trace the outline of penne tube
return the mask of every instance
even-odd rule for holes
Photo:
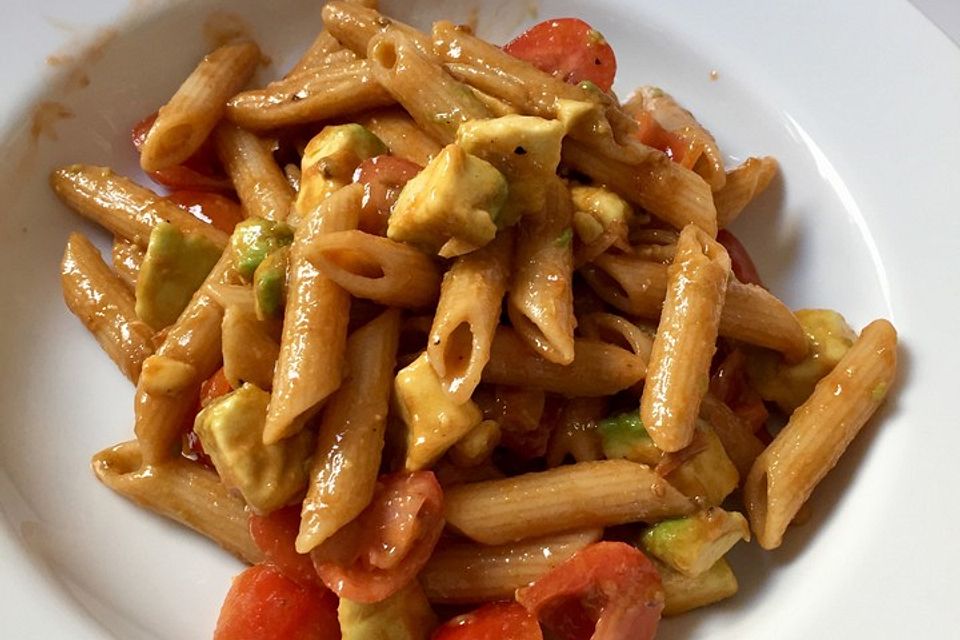
[[[700,417],[707,421],[712,427],[714,432],[719,439],[727,455],[736,468],[741,479],[745,480],[753,463],[765,447],[762,441],[743,424],[739,417],[724,403],[709,392],[703,397],[700,407]]]
[[[528,473],[513,477],[451,487],[445,492],[445,514],[447,525],[457,532],[483,544],[495,545],[585,528],[603,527],[632,522],[653,522],[694,512],[693,503],[647,466],[624,460],[606,460],[566,465],[542,472]]]
[[[153,331],[136,317],[134,297],[128,285],[105,264],[97,250],[85,236],[75,232],[69,238],[61,265],[61,282],[66,305],[81,321],[125,376],[136,384],[143,362],[153,351]]]
[[[212,375],[221,364],[221,327],[224,310],[215,300],[210,290],[213,285],[231,282],[237,278],[231,251],[226,251],[208,275],[203,286],[197,291],[174,325],[168,328],[163,342],[152,357],[145,360],[135,394],[135,431],[144,465],[154,465],[179,456],[183,424],[195,407],[201,383]]]
[[[392,155],[403,158],[421,166],[426,166],[442,149],[441,145],[423,131],[403,109],[391,108],[368,112],[355,117],[356,121],[365,127],[385,143]]]
[[[750,202],[767,188],[778,172],[778,163],[773,157],[762,157],[760,158],[748,158],[743,164],[726,173],[726,182],[723,188],[713,194],[714,200],[717,212],[718,225],[722,228],[730,225]]]
[[[720,321],[720,335],[782,352],[791,363],[801,359],[807,354],[808,344],[803,328],[792,312],[778,299],[765,289],[756,285],[746,285],[730,277]],[[606,302],[630,315],[650,319],[659,319],[667,287],[667,266],[625,255],[605,254],[590,264],[583,267],[580,272],[594,291]]]
[[[881,404],[894,379],[897,363],[897,333],[887,320],[876,320],[863,329],[861,335],[830,373],[818,382],[812,395],[792,414],[788,423],[754,462],[744,486],[744,500],[751,526],[761,546],[769,550],[780,546],[785,531],[819,483],[835,465],[850,443]]]
[[[361,57],[366,57],[370,41],[379,33],[389,27],[404,34],[424,52],[431,50],[429,37],[412,27],[382,14],[374,8],[361,6],[361,3],[339,0],[324,4],[322,15],[325,27],[341,44]]]
[[[689,445],[693,439],[700,402],[707,389],[710,364],[715,351],[721,315],[731,271],[731,261],[723,247],[697,227],[689,224],[680,234],[675,261],[668,269],[667,291],[658,329],[654,340],[640,406],[640,415],[645,428],[658,448],[666,452],[676,452]]]
[[[118,237],[146,248],[153,228],[162,222],[169,222],[184,232],[198,233],[220,247],[225,247],[228,239],[227,234],[198,219],[172,202],[122,176],[117,175],[109,168],[78,164],[57,169],[51,174],[50,183],[53,190],[62,201],[83,216],[99,224]]]
[[[311,68],[269,84],[265,88],[246,91],[233,96],[227,104],[226,115],[230,121],[246,129],[258,131],[316,122],[345,116],[369,109],[394,104],[394,99],[374,78],[367,60],[349,60],[330,65]]]
[[[464,604],[513,599],[515,590],[528,585],[571,557],[574,553],[601,539],[603,530],[595,528],[499,546],[486,546],[462,542],[438,546],[419,575],[419,580],[431,602],[446,604]]]
[[[260,60],[261,54],[256,44],[248,41],[224,45],[206,56],[180,87],[167,104],[160,107],[157,118],[145,137],[141,150],[140,164],[143,171],[154,171],[166,169],[182,163],[191,157],[200,147],[223,116],[226,102],[250,80]]]
[[[648,363],[652,349],[653,341],[653,331],[646,331],[626,318],[614,314],[603,312],[595,312],[585,315],[580,321],[579,330],[583,337],[595,340],[601,340],[608,343],[627,348]]]
[[[265,558],[250,536],[246,506],[242,498],[227,489],[214,471],[179,456],[160,465],[143,467],[138,442],[131,441],[103,450],[94,456],[91,463],[94,472],[104,485],[142,507],[146,508],[202,534],[247,563],[256,565]]]
[[[228,123],[223,123],[213,132],[217,153],[231,179],[247,216],[263,218],[281,222],[287,218],[294,199],[294,192],[274,158],[266,142],[254,134]]]
[[[122,238],[114,237],[111,252],[111,259],[113,268],[117,275],[127,284],[131,291],[135,289],[140,269],[146,252],[136,244]]]
[[[502,310],[502,301],[507,288],[513,247],[513,234],[508,232],[501,232],[485,247],[457,258],[444,276],[439,298],[428,340],[427,352],[430,362],[446,392],[455,402],[462,403],[470,399],[490,358],[491,347]]]
[[[529,387],[573,397],[591,397],[611,395],[628,388],[643,379],[646,371],[645,361],[631,352],[607,343],[592,340],[578,339],[574,341],[574,360],[568,365],[560,365],[549,361],[532,351],[514,330],[506,327],[498,327],[491,346],[490,359],[482,374],[482,380],[489,383]]]
[[[507,302],[508,315],[515,330],[528,346],[549,361],[563,365],[570,364],[574,357],[574,331],[576,324],[573,307],[573,249],[571,221],[572,207],[568,190],[558,179],[549,190],[545,210],[536,215],[524,215],[519,225],[514,262],[514,271]]]
[[[340,386],[350,306],[350,294],[320,273],[310,262],[307,256],[314,241],[323,234],[354,229],[357,224],[363,191],[362,185],[355,184],[341,189],[322,202],[316,209],[308,212],[296,231],[291,249],[284,322],[280,351],[273,383],[273,390],[264,433],[264,444],[271,444],[300,431],[307,420],[318,411],[322,402]]]
[[[323,542],[362,512],[372,499],[380,467],[389,401],[392,385],[400,328],[400,314],[398,310],[389,310],[353,333],[347,343],[345,355],[346,374],[343,383],[331,399],[323,415],[311,468],[307,493],[301,512],[300,530],[296,540],[297,553],[306,553]]]
[[[354,230],[319,235],[303,253],[318,271],[356,297],[372,300],[386,306],[417,309],[433,304],[439,295],[441,275],[430,257],[413,247],[384,237]]]
[[[445,145],[455,141],[458,125],[469,120],[488,118],[491,114],[469,88],[453,78],[437,63],[417,47],[413,39],[399,29],[391,27],[376,35],[370,40],[367,53],[376,79],[412,117],[427,134]]]
[[[284,78],[290,77],[327,64],[331,56],[345,51],[337,39],[326,30],[322,30],[316,37],[301,57],[287,73]],[[348,51],[355,59],[356,55]]]
[[[226,305],[222,323],[222,345],[224,374],[234,389],[238,388],[245,382],[249,382],[266,391],[271,391],[275,367],[279,352],[279,346],[269,330],[267,323],[258,319],[251,303],[250,305]]]

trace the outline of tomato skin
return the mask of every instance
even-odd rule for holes
[[[732,270],[737,279],[742,283],[764,286],[762,282],[755,264],[744,246],[732,233],[725,229],[719,229],[716,240],[726,249],[731,260]]]
[[[198,462],[207,468],[214,469],[212,461],[205,452],[202,444],[194,429],[195,420],[198,413],[211,402],[217,398],[231,392],[233,389],[226,377],[222,367],[208,379],[201,383],[200,391],[194,410],[187,415],[182,426],[183,435],[182,448],[183,455]]]
[[[325,588],[315,570],[309,555],[296,553],[295,541],[299,531],[300,521],[300,508],[296,504],[263,516],[252,513],[249,520],[249,529],[254,542],[266,557],[268,562],[276,566],[284,575],[300,584]]]
[[[148,172],[149,177],[156,183],[174,189],[229,192],[233,187],[220,164],[211,140],[207,140],[195,154],[182,164],[158,171]],[[139,152],[148,133],[157,117],[156,111],[134,125],[131,131],[131,140],[135,148]]]
[[[759,393],[748,384],[746,376],[746,356],[740,348],[733,348],[719,362],[711,376],[709,386],[710,392],[727,405],[743,422],[748,429],[762,439],[769,440],[769,435],[763,427],[769,417],[769,413]]]
[[[371,504],[355,519],[310,552],[314,566],[322,581],[337,595],[362,603],[378,602],[391,596],[413,580],[428,560],[443,530],[442,490],[433,473],[428,470],[409,473],[398,473],[381,477]]]
[[[664,129],[649,112],[642,112],[637,119],[639,127],[635,135],[641,143],[659,150],[663,152],[675,162],[690,169],[697,159],[688,155],[688,145],[678,136]]]
[[[234,390],[226,376],[222,366],[208,379],[201,384],[200,395],[200,401],[201,407],[205,407],[214,400]]]
[[[515,602],[493,602],[485,605],[475,610],[452,619],[437,628],[431,636],[431,640],[543,640],[543,635],[538,622],[524,607]]]
[[[285,576],[275,567],[261,564],[248,568],[236,577],[223,603],[214,635],[214,640],[339,640],[341,636],[337,616],[337,599],[328,591],[299,584]]]
[[[389,155],[381,155],[363,161],[354,173],[354,181],[364,185],[364,193],[358,227],[362,231],[378,235],[385,235],[390,214],[398,196],[407,182],[421,171],[423,167],[405,159]]]
[[[616,58],[612,49],[603,37],[587,23],[577,18],[559,18],[538,23],[504,46],[504,51],[572,84],[589,81],[605,92],[611,90],[617,67]]]
[[[237,202],[225,196],[216,193],[192,190],[178,190],[170,193],[167,198],[192,214],[195,218],[208,223],[228,234],[232,233],[236,225],[244,219],[243,209]]]
[[[655,635],[664,603],[664,597],[659,574],[650,560],[636,548],[622,542],[600,542],[586,547],[530,585],[517,591],[517,600],[560,640],[651,640]]]

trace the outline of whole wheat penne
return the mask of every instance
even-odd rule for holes
[[[227,245],[227,234],[206,223],[199,220],[172,202],[122,176],[117,175],[110,168],[76,164],[58,169],[51,174],[50,183],[53,190],[60,199],[78,213],[109,230],[116,236],[146,248],[152,229],[161,222],[166,221],[183,231],[202,235],[221,248]]]
[[[435,302],[439,294],[441,275],[431,258],[413,247],[384,237],[355,230],[324,234],[314,240],[305,252],[306,257],[321,273],[356,297],[372,300],[386,306],[410,308],[422,308]]]
[[[85,236],[74,232],[69,238],[61,265],[61,282],[66,305],[93,335],[106,353],[117,365],[125,376],[135,383],[139,377],[143,360],[153,352],[153,331],[136,317],[135,301],[131,291],[124,281],[105,264],[97,250]]]
[[[112,265],[115,272],[132,290],[135,288],[140,268],[145,254],[144,250],[134,243],[122,238],[115,237],[112,244]]]
[[[180,164],[192,156],[204,142],[223,115],[226,101],[245,85],[251,78],[261,57],[259,48],[253,42],[237,42],[222,46],[206,56],[180,87],[167,104],[160,108],[156,120],[145,137],[141,150],[140,165],[146,171],[161,170]]]
[[[508,297],[507,311],[514,328],[529,346],[547,360],[564,365],[571,363],[574,356],[574,331],[576,324],[573,307],[573,248],[571,223],[572,205],[567,188],[558,180],[548,191],[546,209],[540,213],[524,216],[519,225],[514,262],[514,271]]]
[[[331,65],[311,68],[269,84],[265,88],[246,91],[233,96],[227,104],[226,115],[233,123],[250,130],[270,130],[288,126],[310,123],[343,116],[394,103],[394,99],[377,81],[371,72],[370,63],[365,60],[350,60]]]
[[[307,419],[313,416],[327,397],[340,386],[350,304],[350,294],[320,273],[307,258],[314,240],[324,234],[353,229],[357,224],[363,189],[361,185],[354,184],[337,191],[307,215],[298,228],[291,248],[284,322],[280,353],[273,382],[273,390],[264,433],[264,444],[270,444],[300,431]]]
[[[438,546],[418,577],[431,603],[460,604],[512,599],[517,588],[526,586],[566,560],[579,550],[599,540],[603,533],[601,529],[586,529],[580,531],[498,546],[487,546],[461,542]]]
[[[224,374],[233,388],[239,388],[243,382],[248,382],[266,391],[271,391],[275,366],[279,353],[279,346],[265,322],[258,319],[252,305],[225,305],[222,326],[222,345]]]
[[[243,500],[224,486],[215,472],[179,456],[159,465],[143,467],[138,442],[131,441],[103,450],[94,456],[91,463],[94,472],[103,484],[137,504],[194,530],[212,540],[228,551],[249,564],[255,564],[263,560],[263,555],[250,536],[248,522],[249,517]]]
[[[603,527],[639,521],[650,522],[690,513],[695,509],[690,501],[649,467],[625,460],[607,460],[566,465],[542,472],[529,473],[509,478],[455,486],[446,491],[444,508],[447,525],[455,531],[483,544],[494,545],[584,528]]]
[[[498,327],[491,345],[490,359],[482,374],[482,381],[490,383],[530,387],[573,397],[590,397],[611,395],[632,386],[644,378],[646,367],[644,360],[631,352],[613,345],[597,341],[580,339],[574,340],[574,360],[568,365],[561,365],[548,361],[530,349],[519,335],[511,328]]]
[[[405,159],[425,167],[442,149],[441,145],[423,131],[402,108],[390,108],[368,112],[355,117],[356,121],[364,126],[385,143],[391,154]]]
[[[644,426],[658,448],[666,452],[678,451],[689,445],[693,437],[701,399],[706,391],[710,365],[715,350],[720,320],[731,270],[730,258],[723,247],[694,225],[687,225],[680,234],[675,261],[668,269],[667,291],[657,333],[654,339],[640,410]]]
[[[299,553],[307,553],[361,513],[371,501],[380,468],[387,414],[393,378],[400,328],[400,312],[390,309],[352,334],[347,343],[345,355],[346,374],[343,383],[327,405],[319,430],[316,451],[312,463],[307,494],[301,512],[300,530],[295,544]]]
[[[378,33],[388,28],[393,28],[409,37],[422,51],[427,52],[431,50],[429,37],[416,29],[395,19],[386,17],[374,8],[361,6],[357,3],[339,0],[325,3],[322,15],[325,27],[338,41],[361,57],[367,56],[369,42]]]
[[[802,327],[792,312],[778,299],[765,289],[756,285],[744,284],[730,278],[720,322],[720,335],[782,352],[789,361],[801,360],[808,351],[807,339]],[[630,315],[651,319],[659,319],[666,290],[667,266],[626,255],[606,254],[579,270],[593,290],[606,302]]]
[[[470,398],[480,381],[483,370],[489,360],[491,346],[502,309],[502,300],[507,288],[513,247],[513,233],[501,231],[491,243],[480,249],[457,258],[443,278],[439,300],[428,339],[427,352],[430,362],[446,391],[455,402],[463,403]]]
[[[714,432],[721,442],[726,453],[736,467],[741,479],[745,480],[754,461],[764,449],[764,443],[743,424],[739,417],[724,403],[709,392],[703,397],[700,407],[700,416],[712,426]]]
[[[442,144],[449,144],[455,140],[457,128],[462,122],[490,117],[491,113],[467,86],[454,79],[436,62],[420,50],[409,36],[398,29],[391,27],[371,38],[366,55],[372,64],[373,73],[377,80],[412,117],[425,132]]]
[[[237,278],[231,252],[226,250],[174,325],[168,328],[165,339],[154,355],[144,361],[135,396],[135,431],[144,465],[152,465],[167,461],[179,455],[183,422],[195,405],[201,383],[213,374],[221,362],[221,325],[224,311],[210,292],[211,285],[230,282]]]
[[[726,174],[726,182],[723,188],[714,193],[714,200],[717,211],[718,225],[722,228],[731,224],[751,201],[768,187],[778,171],[778,164],[775,158],[769,157],[749,158],[743,163]]]
[[[767,550],[778,547],[788,526],[819,483],[835,465],[850,443],[881,404],[894,379],[897,363],[897,333],[887,320],[876,320],[864,328],[860,336],[831,372],[819,381],[813,393],[792,415],[788,423],[754,462],[744,486],[744,497],[751,526],[761,546]]]
[[[606,312],[594,312],[583,316],[579,323],[579,330],[582,336],[589,339],[600,340],[627,348],[647,362],[648,364],[653,343],[653,331],[646,331],[627,318]]]
[[[286,219],[294,199],[294,192],[274,158],[266,143],[254,134],[224,121],[214,130],[214,139],[217,153],[233,183],[247,216],[254,216],[281,222]]]

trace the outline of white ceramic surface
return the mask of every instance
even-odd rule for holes
[[[956,630],[956,581],[960,556],[954,537],[960,523],[953,508],[960,437],[950,396],[960,355],[952,320],[957,311],[960,185],[953,160],[960,145],[960,52],[906,1],[660,2],[653,0],[541,0],[538,16],[581,15],[602,31],[618,51],[620,93],[639,83],[661,84],[694,110],[732,157],[769,153],[781,159],[783,175],[737,228],[770,287],[792,305],[837,307],[857,327],[880,315],[893,319],[902,336],[902,374],[887,406],[814,495],[812,522],[790,533],[783,548],[772,555],[741,545],[733,557],[742,588],[738,597],[718,607],[663,624],[661,638],[865,638],[950,637]],[[75,228],[92,233],[105,248],[107,238],[63,208],[45,187],[50,168],[68,162],[104,163],[132,173],[137,166],[127,138],[130,125],[164,101],[206,47],[201,24],[213,10],[242,15],[275,63],[272,74],[296,57],[319,25],[319,4],[308,0],[176,2],[101,0],[29,2],[5,2],[0,32],[0,130],[4,131],[0,167],[0,489],[0,636],[12,638],[207,638],[237,563],[207,541],[134,507],[97,484],[87,465],[92,452],[131,436],[132,389],[62,304],[56,269],[67,233]],[[479,23],[482,34],[502,40],[533,19],[530,3],[480,2]],[[473,2],[383,1],[401,17],[449,16],[464,20]],[[38,113],[70,112],[31,134]],[[50,66],[47,55],[73,54],[71,63]],[[79,89],[77,64],[90,83]]]

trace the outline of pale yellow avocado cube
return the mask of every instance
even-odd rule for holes
[[[350,123],[349,124],[325,126],[306,146],[301,163],[301,181],[295,208],[302,215],[306,214],[335,191],[351,182],[353,173],[364,160],[387,153],[387,147],[379,138],[360,124]]]
[[[738,541],[750,539],[749,526],[744,516],[737,512],[728,512],[716,506],[686,517],[661,521],[646,531],[640,540],[645,551],[685,575],[694,577],[708,570],[728,552]]]
[[[537,117],[510,114],[499,118],[469,121],[460,125],[457,136],[457,142],[465,151],[491,163],[506,177],[509,187],[509,195],[497,224],[502,228],[514,224],[524,213],[539,212],[544,208],[546,200],[546,188],[555,174],[560,161],[562,141],[565,131],[562,122]]]
[[[338,612],[338,620],[341,628],[342,640],[428,640],[437,623],[437,619],[418,581],[413,579],[406,587],[384,600],[370,604],[357,602],[342,597],[339,601]]]
[[[577,185],[570,188],[570,192],[574,207],[573,225],[579,238],[584,244],[588,244],[595,240],[605,231],[616,225],[622,225],[624,230],[633,215],[633,211],[630,205],[618,195],[602,187]]]
[[[443,257],[452,257],[470,252],[487,244],[494,238],[497,230],[496,220],[507,198],[508,188],[504,176],[491,164],[466,152],[456,143],[446,147],[416,176],[405,185],[398,198],[388,223],[387,236],[391,239],[412,244]]]
[[[250,384],[245,384],[238,389],[212,402],[196,418],[195,431],[226,486],[238,490],[253,511],[266,513],[289,504],[300,496],[306,486],[310,459],[313,449],[313,434],[306,430],[272,445],[263,445],[263,432],[270,394]]]
[[[687,576],[655,561],[660,576],[665,599],[664,616],[669,617],[678,615],[694,609],[709,605],[733,596],[738,592],[738,582],[728,562],[724,559],[720,559],[711,568],[695,577]]]

